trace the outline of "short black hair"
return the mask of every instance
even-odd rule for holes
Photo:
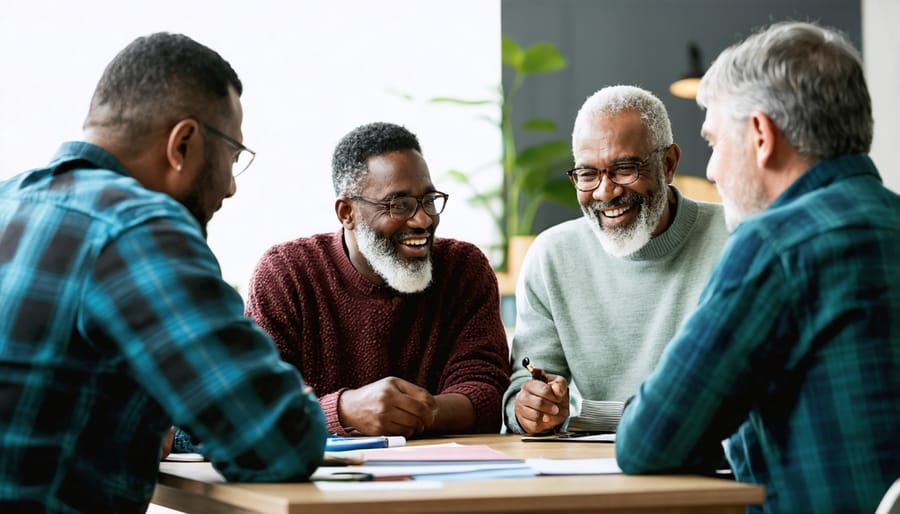
[[[216,117],[214,109],[224,107],[230,85],[240,97],[242,84],[233,68],[215,51],[182,34],[160,32],[137,38],[117,54],[107,66],[94,91],[85,127],[113,128],[121,138],[136,138],[161,124],[171,123],[188,116],[203,116],[213,121]]]
[[[343,137],[336,147],[332,159],[332,178],[336,195],[351,195],[358,194],[358,187],[361,180],[368,172],[367,162],[370,157],[377,156],[396,151],[413,150],[422,153],[418,138],[403,126],[385,122],[376,122],[357,127]]]

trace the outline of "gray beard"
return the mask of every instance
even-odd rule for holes
[[[366,222],[360,221],[355,228],[355,232],[358,249],[375,273],[384,279],[388,286],[402,293],[416,293],[424,290],[430,285],[432,278],[432,263],[430,253],[427,258],[410,262],[404,260],[397,254],[394,246],[389,239],[377,236]]]
[[[661,172],[658,176],[657,190],[648,198],[640,197],[640,212],[634,222],[630,225],[625,227],[612,229],[603,227],[598,213],[598,209],[623,204],[614,202],[595,202],[586,207],[581,204],[581,209],[588,221],[590,227],[607,253],[616,257],[624,257],[633,254],[642,248],[651,240],[653,232],[656,228],[664,212],[668,199],[668,187]]]

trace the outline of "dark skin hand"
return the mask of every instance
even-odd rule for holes
[[[538,433],[553,429],[561,425],[569,415],[569,396],[567,380],[561,376],[547,373],[547,383],[533,379],[525,382],[516,397],[515,402],[515,413],[519,424],[526,433]]]
[[[369,435],[401,435],[409,437],[422,433],[433,425],[438,412],[438,404],[434,396],[424,389],[403,379],[392,377],[387,377],[357,389],[345,391],[340,397],[338,411],[342,425],[362,434]]]

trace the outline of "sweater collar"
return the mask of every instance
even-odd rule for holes
[[[363,293],[369,295],[378,295],[388,297],[403,295],[386,284],[374,284],[362,275],[355,267],[350,259],[344,238],[344,229],[342,228],[333,234],[331,249],[332,256],[338,268],[344,277],[357,289]]]
[[[648,243],[633,254],[623,257],[623,259],[636,261],[647,260],[654,260],[668,255],[684,244],[695,224],[699,214],[699,207],[696,202],[685,197],[681,193],[676,187],[669,185],[674,193],[676,201],[675,217],[669,227],[661,234],[650,239]]]

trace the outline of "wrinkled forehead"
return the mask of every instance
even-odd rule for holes
[[[400,196],[407,195],[418,196],[435,190],[432,182],[427,164],[421,154],[414,150],[401,150],[369,157],[367,161],[368,172],[360,179],[360,188],[363,194],[379,198],[391,196]]]
[[[625,111],[614,114],[602,114],[585,121],[574,139],[573,156],[577,163],[596,165],[620,159],[639,156],[647,153],[652,145],[649,132],[636,111]]]

